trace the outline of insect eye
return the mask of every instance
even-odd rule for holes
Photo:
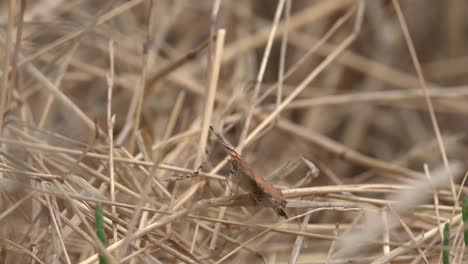
[[[231,174],[235,174],[237,170],[237,168],[236,163],[232,160],[230,160],[230,166],[229,171]]]

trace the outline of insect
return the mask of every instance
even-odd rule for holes
[[[231,157],[230,161],[232,172],[235,176],[241,188],[249,192],[253,197],[256,202],[273,208],[282,217],[289,218],[286,211],[286,205],[287,203],[281,191],[275,187],[261,176],[257,175],[235,150],[227,144],[225,140],[218,134],[214,130],[212,126],[209,127]]]

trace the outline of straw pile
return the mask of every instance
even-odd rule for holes
[[[0,2],[0,74],[1,78],[0,123],[0,263],[212,263],[439,263],[465,263],[461,210],[467,166],[466,129],[467,64],[466,1],[411,0],[373,1],[348,0],[296,1],[199,1],[129,0],[97,1],[7,0]],[[208,128],[211,124],[254,170],[284,193],[289,219],[285,219],[243,189],[229,165],[222,146]]]

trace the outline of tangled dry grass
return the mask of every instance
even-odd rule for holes
[[[102,1],[5,0],[0,2],[0,63],[1,67],[0,134],[0,263],[97,263],[99,253],[107,263],[391,263],[440,263],[445,248],[451,263],[466,263],[460,202],[468,190],[464,186],[467,161],[466,119],[467,73],[466,1],[415,0],[213,1],[122,0]],[[248,193],[237,187],[234,175],[230,178],[226,154],[209,130],[211,124],[229,141],[257,173],[281,189],[288,202],[289,219],[280,218],[273,209],[255,202]],[[106,246],[97,235],[95,209],[103,208]],[[447,247],[442,246],[444,225],[452,227]]]

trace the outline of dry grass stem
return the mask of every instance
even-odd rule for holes
[[[424,96],[430,116],[434,131],[439,145],[440,151],[441,156],[449,178],[450,179],[451,189],[455,205],[458,206],[458,202],[454,183],[453,175],[450,169],[446,151],[444,143],[443,143],[438,121],[436,117],[434,107],[430,98],[428,94],[428,90],[418,57],[412,40],[410,35],[408,29],[405,19],[402,13],[401,8],[397,0],[391,0],[394,6],[408,47],[409,48],[412,61],[417,73],[419,84],[424,92]]]

